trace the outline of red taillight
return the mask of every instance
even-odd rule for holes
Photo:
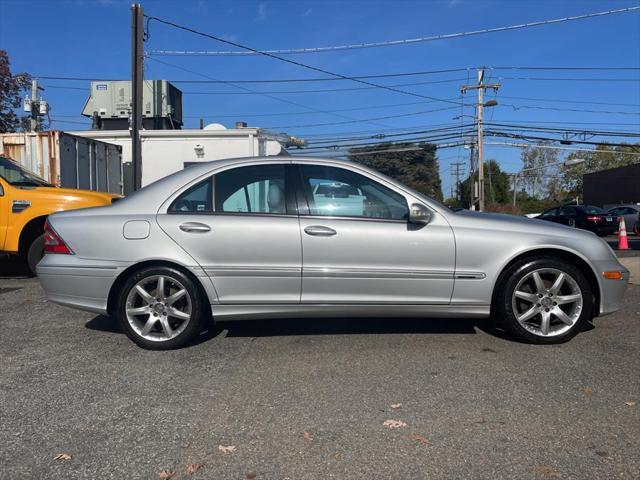
[[[602,217],[596,216],[586,216],[586,220],[594,222],[598,222],[602,220]]]
[[[45,232],[44,237],[44,249],[45,253],[60,254],[68,254],[72,255],[73,253],[69,247],[65,243],[62,239],[53,229],[47,220],[44,227]]]

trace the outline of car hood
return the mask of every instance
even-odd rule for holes
[[[97,205],[107,205],[111,204],[113,198],[119,198],[120,195],[94,191],[77,189],[52,187],[36,187],[32,189],[37,196],[42,198],[59,199],[63,199],[67,203],[81,202],[82,203],[89,203]]]
[[[453,213],[451,220],[452,225],[459,224],[482,227],[497,230],[516,232],[542,234],[562,236],[584,236],[589,239],[596,235],[591,232],[535,218],[522,217],[514,215],[463,210],[458,212]]]

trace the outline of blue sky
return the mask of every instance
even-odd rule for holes
[[[148,1],[142,1],[146,13],[257,48],[296,48],[401,39],[502,26],[638,5],[638,1],[608,0],[488,1],[458,0],[406,1]],[[486,66],[555,66],[640,67],[640,11],[509,32],[392,47],[300,55],[288,57],[321,68],[350,76]],[[110,0],[0,1],[0,47],[8,50],[14,72],[27,71],[33,75],[128,79],[130,75],[130,1]],[[303,125],[363,119],[417,112],[450,106],[443,103],[419,103],[422,99],[379,89],[367,89],[336,92],[273,95],[301,105],[297,106],[261,95],[237,94],[243,91],[224,84],[178,84],[184,92],[186,127],[197,127],[198,117],[230,126],[238,120],[308,138],[325,133],[376,132],[402,128],[418,130],[459,123],[460,108],[378,121],[309,127]],[[497,99],[500,105],[487,112],[487,120],[606,130],[640,131],[640,71],[528,71],[488,70],[489,81],[502,83]],[[218,79],[312,78],[325,75],[263,57],[189,57],[152,57]],[[88,82],[43,80],[45,98],[51,103],[55,129],[82,129],[83,118],[78,116],[89,93]],[[460,99],[459,86],[475,81],[474,70],[423,76],[373,80],[387,85],[429,81],[443,82],[400,87],[431,97]],[[233,47],[154,23],[145,50],[227,50]],[[347,80],[330,82],[245,85],[255,91],[279,91],[363,87]],[[146,79],[204,80],[199,76],[149,59],[144,70]],[[486,158],[496,158],[508,172],[520,168],[520,149],[488,146]],[[440,150],[441,170],[446,194],[452,182],[449,163],[469,159],[463,148]],[[377,107],[333,114],[312,111]],[[521,108],[529,106],[557,108],[562,111]],[[473,107],[465,107],[464,114],[473,116]],[[574,112],[569,109],[619,113]],[[567,80],[525,80],[537,77]],[[601,79],[630,79],[635,81],[605,81]],[[545,100],[524,100],[505,97],[523,97]],[[282,115],[250,117],[274,112]],[[605,102],[601,105],[569,102]]]

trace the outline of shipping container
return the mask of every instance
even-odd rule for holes
[[[75,188],[121,194],[123,193],[122,169],[122,148],[118,145],[73,135],[58,131],[47,131],[45,132],[25,132],[0,134],[0,154],[17,162],[25,169],[34,173],[50,183],[59,187]]]

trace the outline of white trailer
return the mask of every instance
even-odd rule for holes
[[[297,139],[281,134],[272,134],[257,128],[240,128],[228,129],[218,124],[213,124],[201,129],[163,130],[141,130],[142,156],[142,187],[195,163],[230,158],[261,156],[288,155],[283,143],[297,142]],[[76,135],[122,146],[122,160],[125,173],[125,192],[131,191],[131,174],[127,175],[131,165],[131,138],[128,130],[91,130],[68,132]]]

